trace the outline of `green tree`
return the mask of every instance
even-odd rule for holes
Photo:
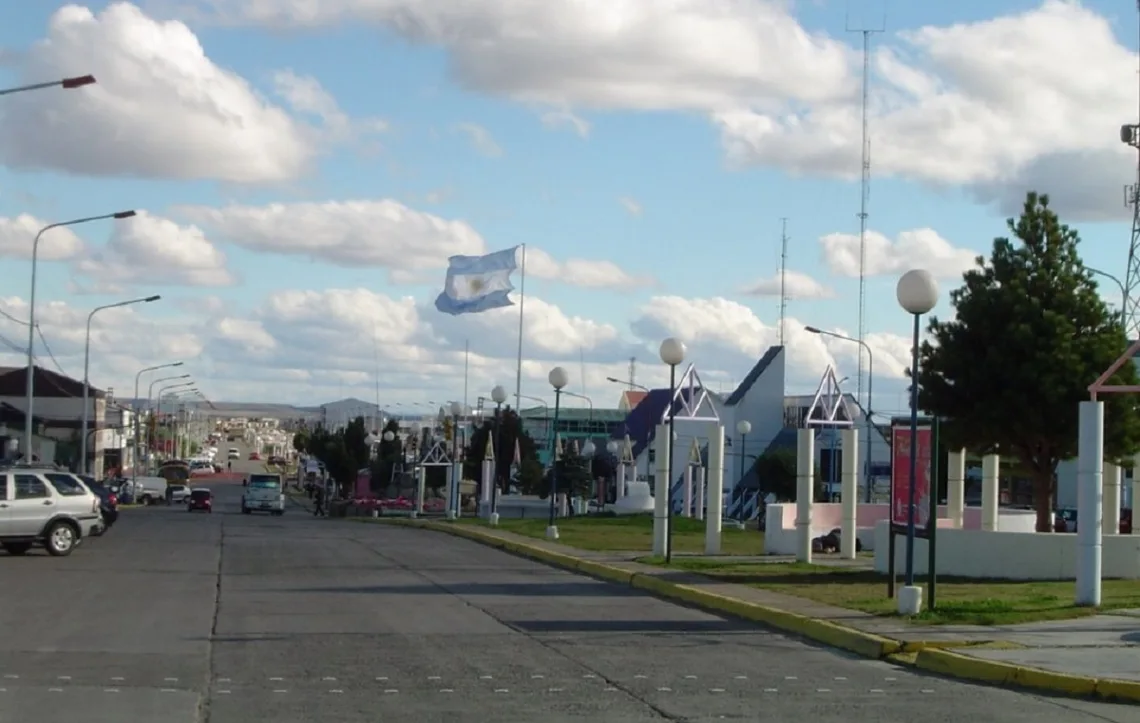
[[[393,473],[403,460],[405,440],[400,437],[399,422],[393,419],[388,421],[384,428],[379,431],[381,440],[377,445],[377,456],[370,462],[371,478],[371,487],[373,492],[380,493],[393,479]],[[390,441],[384,438],[390,433],[392,437]]]
[[[562,453],[560,458],[555,464],[557,471],[557,492],[566,493],[572,496],[580,496],[589,494],[592,481],[591,470],[591,460],[584,457],[568,445]],[[547,470],[544,482],[538,493],[543,500],[549,496],[551,484],[550,476],[552,470]]]
[[[520,493],[528,495],[540,494],[544,485],[545,471],[542,464],[535,458],[524,458],[519,467],[515,481]]]
[[[1088,388],[1126,349],[1128,342],[1119,314],[1110,311],[1098,294],[1096,281],[1078,254],[1079,236],[1049,208],[1047,196],[1028,193],[1021,217],[1007,221],[1011,238],[995,238],[990,259],[977,258],[977,267],[963,274],[963,285],[949,294],[956,318],[948,321],[931,318],[928,339],[920,347],[919,408],[941,418],[943,438],[954,448],[966,448],[978,454],[993,452],[1015,457],[1032,478],[1038,532],[1052,531],[1056,464],[1077,454],[1078,403],[1089,398]],[[1104,394],[1105,410],[1105,458],[1118,460],[1140,450],[1140,415],[1134,395]],[[1111,381],[1117,384],[1137,384],[1136,366],[1126,363]]]
[[[292,448],[299,453],[308,451],[308,435],[304,429],[295,433],[292,439]]]
[[[537,447],[534,441],[524,429],[521,419],[513,409],[506,407],[500,412],[498,440],[493,440],[495,461],[495,477],[501,491],[506,491],[510,480],[517,442],[521,459],[524,463],[528,460],[537,460]],[[477,480],[481,486],[481,466],[485,456],[488,436],[494,428],[494,420],[489,420],[472,431],[464,456],[464,478]]]

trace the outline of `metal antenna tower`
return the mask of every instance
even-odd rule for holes
[[[786,280],[787,266],[788,236],[787,238],[787,219],[782,217],[781,254],[780,281],[780,310],[778,334],[778,342],[781,347],[785,342],[785,325],[787,306]]]
[[[886,14],[884,10],[881,22],[876,27],[853,27],[850,22],[850,14],[846,20],[846,32],[859,32],[862,36],[862,78],[861,101],[862,138],[861,153],[861,194],[860,211],[858,215],[860,224],[859,241],[859,277],[858,328],[857,339],[863,343],[866,331],[866,237],[869,212],[871,167],[868,110],[870,75],[869,53],[871,34],[885,32]],[[864,383],[864,352],[861,343],[858,352],[858,361],[856,399],[862,398]],[[871,408],[871,400],[867,399],[867,408]]]
[[[631,392],[636,386],[635,380],[636,378],[636,357],[630,357],[629,361],[628,372],[629,388]]]
[[[1134,184],[1125,187],[1125,205],[1133,209],[1133,217],[1124,288],[1123,322],[1127,333],[1134,339],[1140,334],[1140,281],[1140,124],[1128,124],[1121,127],[1120,136],[1122,142],[1137,149],[1138,153],[1136,180]],[[1138,18],[1138,36],[1140,36],[1140,0],[1137,1]]]

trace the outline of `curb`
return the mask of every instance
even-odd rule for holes
[[[465,538],[493,548],[607,581],[625,585],[709,611],[721,613],[763,624],[775,629],[868,658],[884,660],[950,677],[990,684],[1024,688],[1054,695],[1078,698],[1095,698],[1116,702],[1140,703],[1140,681],[1133,681],[1080,676],[964,655],[951,650],[971,647],[970,643],[953,641],[922,641],[902,642],[822,620],[709,592],[693,586],[669,582],[659,578],[485,534],[479,528],[422,520],[380,518],[382,524],[421,528]]]
[[[608,581],[626,585],[668,599],[759,623],[818,642],[874,659],[882,659],[903,651],[903,645],[896,641],[829,622],[709,592],[693,586],[669,582],[652,575],[634,572],[517,542],[490,537],[477,529],[425,521],[391,520],[385,523],[418,527],[469,539],[494,548]]]
[[[987,660],[959,654],[948,650],[927,648],[919,651],[914,666],[929,672],[991,684],[1016,686],[1064,696],[1086,698],[1093,697],[1113,701],[1140,703],[1140,681],[1133,681],[1099,678],[1063,673],[998,661]]]

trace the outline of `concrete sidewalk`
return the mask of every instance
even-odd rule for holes
[[[898,618],[879,616],[749,586],[720,582],[701,575],[635,562],[644,552],[595,552],[480,526],[435,521],[388,518],[385,523],[413,525],[469,538],[510,552],[613,581],[628,584],[668,598],[767,624],[779,629],[869,657],[886,658],[949,676],[1036,689],[1062,695],[1093,696],[1140,703],[1140,610],[1069,620],[1005,626],[935,626],[912,624]]]

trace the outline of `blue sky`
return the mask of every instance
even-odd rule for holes
[[[484,0],[455,15],[406,0],[427,29],[415,34],[362,0],[328,0],[329,21],[308,19],[280,0],[274,20],[250,14],[242,0],[141,5],[140,13],[113,16],[106,3],[83,3],[96,17],[72,31],[48,29],[60,4],[16,3],[0,30],[0,85],[16,85],[71,61],[74,73],[95,72],[109,100],[100,116],[75,90],[11,95],[0,110],[0,216],[54,220],[133,207],[199,230],[204,241],[226,257],[216,272],[176,273],[177,255],[99,257],[99,248],[121,235],[105,223],[75,229],[98,263],[69,258],[40,265],[39,302],[63,302],[41,316],[42,329],[62,365],[75,376],[86,309],[138,295],[163,293],[164,302],[108,319],[96,343],[95,383],[121,387],[141,365],[191,355],[207,394],[321,403],[344,393],[370,398],[378,356],[385,397],[411,401],[459,396],[463,342],[478,356],[468,387],[514,384],[514,340],[509,318],[440,320],[429,307],[445,275],[443,261],[391,276],[392,263],[341,262],[322,250],[289,254],[233,236],[207,209],[388,198],[425,215],[469,223],[489,251],[525,243],[562,260],[606,261],[653,284],[583,287],[566,272],[527,279],[527,293],[581,320],[568,331],[544,316],[529,320],[526,387],[542,395],[544,368],[586,362],[585,386],[601,407],[620,391],[600,380],[623,375],[629,355],[639,357],[641,383],[661,382],[654,330],[681,335],[708,380],[729,386],[774,339],[780,299],[743,292],[779,270],[781,218],[787,218],[790,270],[812,277],[826,297],[791,299],[789,392],[809,390],[828,362],[853,375],[854,350],[797,333],[802,323],[856,333],[858,280],[843,274],[823,236],[858,233],[858,138],[848,121],[858,115],[858,34],[845,32],[845,23],[876,23],[876,7],[824,1],[798,3],[787,15],[817,47],[765,60],[765,34],[747,30],[784,14],[759,0],[737,3],[741,22],[720,18],[722,28],[746,28],[724,42],[723,61],[707,48],[719,38],[682,2],[663,3],[650,15],[685,29],[674,57],[638,59],[640,36],[652,45],[651,30],[631,31],[597,51],[604,67],[592,76],[564,77],[541,45],[517,41],[541,19],[512,0]],[[975,2],[895,5],[886,10],[886,32],[877,36],[872,91],[878,94],[871,124],[873,178],[869,227],[894,242],[907,232],[929,230],[959,251],[983,252],[1003,230],[1009,204],[1032,188],[1053,193],[1065,218],[1081,228],[1087,263],[1123,276],[1130,222],[1119,188],[1133,180],[1135,161],[1116,140],[1116,126],[1135,117],[1135,14],[1108,3]],[[317,140],[309,168],[247,183],[189,162],[196,136],[174,122],[162,152],[182,171],[161,167],[151,147],[130,137],[153,101],[161,113],[184,101],[194,113],[241,114],[231,95],[192,80],[206,63],[244,80],[262,102],[325,133],[330,123],[292,107],[274,88],[281,71],[316,81],[353,125],[352,138]],[[964,258],[930,256],[920,248],[909,256],[892,247],[868,285],[867,323],[886,408],[897,398],[908,322],[893,298],[900,270],[927,260],[941,274],[945,299]],[[366,319],[289,319],[266,308],[273,294],[315,292],[314,309],[329,289],[361,289],[394,302],[412,296],[419,306],[412,330],[391,329],[374,343]],[[159,54],[179,69],[177,77],[133,46],[146,24],[180,21],[197,37],[206,59]],[[70,143],[104,145],[112,151],[79,168],[55,157],[45,119],[70,114]],[[766,66],[785,61],[803,76],[803,90],[781,91],[780,72],[762,70],[742,84],[733,79],[735,51]],[[6,242],[6,310],[16,314],[27,295],[27,263]],[[748,133],[758,118],[784,120],[797,113],[811,138],[761,139]],[[732,90],[705,104],[685,97],[722,80]],[[553,113],[589,124],[586,134],[550,121]],[[375,244],[416,238],[395,228],[376,235]],[[499,39],[477,21],[517,23]],[[227,270],[233,284],[202,283],[202,275]],[[1019,51],[1016,64],[996,51],[992,37]],[[1099,22],[1113,31],[1117,45],[1104,51]],[[1040,123],[1042,109],[1080,123]],[[1094,78],[1099,108],[1089,111],[1087,78]],[[828,48],[844,54],[842,73],[827,62]],[[487,43],[463,45],[464,23]],[[476,126],[501,152],[477,147]],[[691,309],[676,304],[719,299],[725,302]],[[590,41],[577,37],[584,58],[591,57]],[[110,44],[92,55],[91,38]],[[724,119],[747,112],[744,126]],[[17,326],[0,332],[18,342]],[[1070,33],[1059,45],[1047,33]],[[179,244],[177,234],[152,244]],[[142,267],[165,263],[163,275]]]

